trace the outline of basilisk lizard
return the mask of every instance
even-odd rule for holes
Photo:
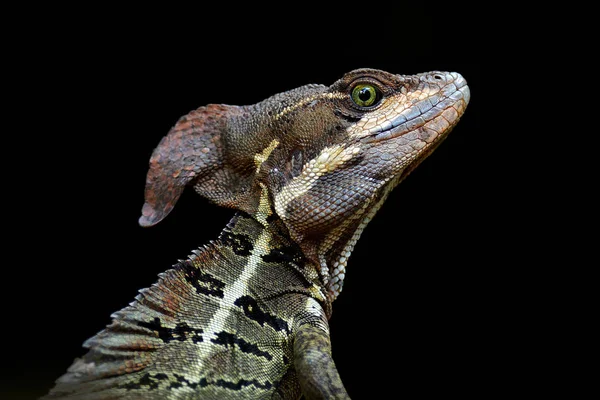
[[[469,102],[470,92],[465,80],[458,73],[434,72],[405,76],[372,69],[360,69],[349,72],[330,86],[310,84],[274,96],[251,106],[206,105],[181,118],[157,146],[150,160],[140,226],[150,227],[168,216],[186,185],[220,206],[236,209],[236,214],[217,239],[201,248],[160,275],[156,284],[142,291],[129,306],[112,315],[112,323],[83,344],[90,351],[75,361],[44,399],[293,399],[348,398],[331,355],[328,321],[333,302],[342,290],[348,260],[362,232],[393,188],[436,148],[458,122]]]

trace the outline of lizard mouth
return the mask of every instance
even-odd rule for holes
[[[470,99],[470,90],[462,76],[456,73],[448,73],[453,79],[452,85],[448,85],[443,89],[434,94],[416,102],[410,107],[402,111],[394,118],[383,123],[376,127],[366,136],[362,138],[363,143],[376,143],[391,140],[395,141],[398,149],[402,152],[400,166],[389,189],[392,189],[405,178],[442,143],[458,122],[464,113]]]
[[[390,119],[386,120],[370,129],[368,134],[363,138],[363,142],[370,143],[383,141],[404,136],[408,140],[420,139],[425,141],[428,147],[440,138],[450,132],[457,123],[465,110],[470,98],[470,91],[465,79],[459,74],[451,73],[453,81],[441,90],[418,101],[414,101],[411,106],[406,108]]]

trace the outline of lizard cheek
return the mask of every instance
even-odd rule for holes
[[[357,215],[362,214],[361,210],[367,204],[368,200],[377,189],[379,185],[378,181],[366,179],[358,175],[354,167],[322,175],[314,181],[309,187],[291,184],[285,187],[277,197],[276,206],[278,213],[292,230],[304,238],[319,238],[324,236],[329,232],[346,224]]]

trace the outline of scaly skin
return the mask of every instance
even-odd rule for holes
[[[140,225],[151,226],[166,218],[187,185],[217,204],[238,211],[219,238],[161,275],[155,286],[142,290],[131,305],[113,315],[113,323],[83,344],[90,351],[75,362],[46,398],[85,399],[242,399],[294,399],[349,398],[332,359],[328,322],[333,302],[342,290],[347,262],[363,230],[385,200],[390,191],[438,146],[463,115],[470,96],[465,80],[457,73],[435,72],[410,76],[395,75],[372,69],[361,69],[349,72],[331,86],[308,85],[274,96],[252,106],[207,105],[183,116],[157,147],[151,159]]]

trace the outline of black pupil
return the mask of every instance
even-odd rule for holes
[[[371,91],[367,88],[361,88],[359,91],[358,96],[360,100],[364,101],[368,101],[372,96]]]

